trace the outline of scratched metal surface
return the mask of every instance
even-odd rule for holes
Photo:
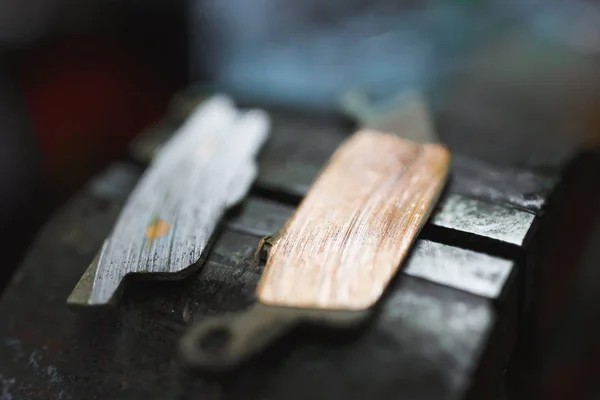
[[[462,155],[454,155],[452,162],[452,168],[455,173],[454,178],[450,184],[453,193],[474,197],[488,202],[538,214],[543,211],[545,201],[551,191],[556,184],[557,180],[556,176],[547,176],[534,173],[530,171],[505,166],[501,167],[481,161],[475,158]]]
[[[256,110],[240,113],[229,99],[223,96],[216,96],[197,107],[168,143],[164,145],[143,176],[128,200],[112,231],[103,244],[97,261],[93,260],[89,277],[85,277],[69,300],[71,304],[104,305],[113,301],[123,279],[129,274],[159,274],[166,279],[173,279],[197,263],[202,257],[214,230],[228,207],[237,203],[248,191],[257,173],[255,157],[268,135],[269,121],[266,113]],[[90,286],[86,291],[81,286]]]
[[[515,209],[489,203],[480,200],[457,195],[449,195],[439,206],[437,213],[431,218],[431,223],[437,226],[469,233],[519,246],[523,245],[529,229],[533,223],[535,215]]]
[[[450,154],[444,147],[436,144],[418,144],[390,134],[366,130],[356,133],[343,143],[332,156],[291,219],[286,224],[279,237],[271,246],[257,294],[260,303],[273,306],[312,308],[327,310],[365,310],[376,303],[408,253],[414,241],[431,214],[443,189],[450,162]]]
[[[47,224],[0,301],[0,381],[5,399],[149,399],[153,398],[288,399],[303,398],[325,399],[396,398],[400,396],[417,399],[463,399],[494,349],[511,347],[503,327],[513,325],[515,296],[495,295],[515,291],[514,268],[507,274],[508,265],[499,258],[456,249],[449,229],[428,245],[417,246],[404,274],[398,278],[380,306],[380,312],[368,329],[348,338],[329,337],[310,330],[300,331],[234,375],[220,379],[192,375],[182,369],[175,358],[177,341],[186,328],[204,316],[243,309],[254,301],[254,290],[263,267],[250,262],[261,236],[276,231],[288,217],[296,199],[257,186],[253,191],[269,199],[249,198],[232,213],[199,275],[181,282],[155,282],[131,280],[124,294],[123,303],[117,312],[80,316],[66,309],[65,299],[110,230],[136,178],[136,167],[121,163],[121,172],[96,180]],[[315,127],[321,133],[316,150],[345,136],[346,127],[332,129],[326,118],[311,120],[304,117],[274,129],[271,136],[288,142],[278,150],[294,152],[289,158],[301,163],[308,156],[317,166],[329,157],[329,149],[308,153],[306,146],[299,146],[284,130],[308,137]],[[270,140],[261,160],[263,169],[267,166],[274,140]],[[453,254],[453,263],[440,262],[438,255],[445,260]]]

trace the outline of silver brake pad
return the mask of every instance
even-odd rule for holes
[[[256,156],[268,136],[270,124],[268,115],[260,110],[238,111],[228,97],[216,96],[200,104],[167,143],[163,145],[129,197],[112,231],[105,241],[100,252],[81,279],[67,301],[69,305],[82,306],[103,305],[114,302],[124,277],[131,274],[148,274],[163,279],[176,279],[185,276],[200,264],[214,231],[227,209],[240,201],[247,193],[257,174]]]

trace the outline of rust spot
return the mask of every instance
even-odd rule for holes
[[[168,233],[170,229],[170,224],[163,220],[157,217],[155,217],[151,222],[146,231],[145,236],[150,240],[154,240],[158,238],[162,237]]]

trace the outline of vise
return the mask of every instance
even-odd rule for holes
[[[168,116],[131,145],[131,158],[109,166],[48,222],[0,301],[0,316],[7,322],[0,327],[0,336],[6,345],[0,349],[0,371],[12,371],[10,376],[2,372],[3,389],[22,398],[136,398],[343,399],[386,398],[441,399],[488,398],[501,392],[511,353],[529,340],[532,305],[539,269],[536,259],[537,230],[549,196],[557,182],[554,178],[510,166],[497,166],[453,147],[452,178],[434,214],[421,233],[404,268],[384,298],[372,323],[365,330],[334,338],[314,329],[299,330],[231,375],[216,378],[191,374],[176,361],[176,344],[183,331],[206,316],[243,309],[252,303],[254,290],[263,268],[252,260],[260,239],[279,230],[295,209],[323,164],[351,130],[338,116],[307,114],[296,111],[269,109],[273,122],[272,134],[259,159],[259,175],[250,195],[232,212],[227,215],[209,256],[199,273],[180,282],[143,282],[131,280],[118,310],[79,316],[65,308],[64,300],[102,244],[125,201],[159,145],[179,126],[201,95],[191,89],[176,99]]]

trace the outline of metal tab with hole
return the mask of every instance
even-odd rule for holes
[[[176,279],[187,275],[200,264],[214,231],[226,210],[240,201],[248,191],[257,174],[255,157],[268,136],[270,122],[266,113],[260,110],[239,111],[227,97],[215,96],[198,106],[172,138],[162,147],[128,199],[111,233],[106,239],[100,252],[81,279],[66,302],[73,306],[98,306],[114,302],[125,277],[129,275],[145,275],[162,279]]]

